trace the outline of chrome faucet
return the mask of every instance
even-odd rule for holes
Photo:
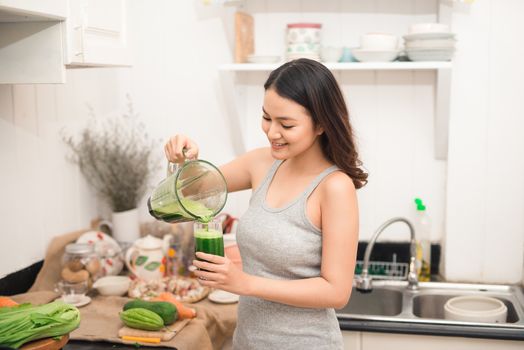
[[[370,241],[366,248],[364,258],[362,271],[361,275],[357,277],[356,285],[356,289],[362,293],[371,292],[372,288],[372,278],[369,274],[369,262],[372,250],[379,235],[388,227],[392,224],[398,222],[403,222],[407,224],[409,228],[411,237],[410,242],[410,254],[411,254],[407,279],[408,283],[407,289],[414,290],[418,289],[418,278],[415,265],[416,255],[416,244],[414,226],[406,219],[401,217],[397,217],[388,220],[381,225],[372,236]]]

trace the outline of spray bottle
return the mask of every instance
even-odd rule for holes
[[[430,281],[431,264],[431,221],[427,213],[425,206],[420,198],[415,198],[414,201],[416,205],[415,230],[415,235],[417,242],[417,249],[416,264],[419,281]]]

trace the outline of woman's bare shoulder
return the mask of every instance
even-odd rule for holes
[[[247,162],[252,178],[252,182],[253,188],[256,188],[271,167],[275,160],[272,156],[271,151],[269,147],[263,148],[258,148],[246,153],[247,158]]]
[[[269,147],[260,148],[254,149],[250,151],[245,154],[246,160],[249,164],[252,169],[256,169],[260,167],[265,168],[270,167],[275,160],[271,155],[271,151]]]
[[[332,200],[337,200],[335,199],[349,195],[347,194],[355,195],[356,191],[353,181],[347,174],[341,171],[335,171],[327,176],[321,184],[322,193],[325,194],[324,198],[329,198]]]

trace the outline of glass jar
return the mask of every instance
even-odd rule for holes
[[[64,254],[62,258],[62,267],[61,276],[64,281],[71,283],[79,283],[87,281],[90,288],[93,281],[100,277],[102,270],[100,261],[98,256],[95,252],[92,244],[84,243],[71,243],[66,246]]]

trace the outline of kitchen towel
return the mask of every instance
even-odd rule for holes
[[[96,296],[90,304],[79,309],[81,313],[81,320],[80,327],[70,334],[71,340],[106,341],[114,343],[130,343],[122,340],[119,336],[120,329],[124,326],[118,315],[122,311],[124,304],[132,299],[114,296]],[[169,331],[174,333],[175,335],[186,326],[189,320],[179,320],[169,326]],[[155,344],[136,342],[140,344],[150,346],[177,347],[170,341]]]
[[[226,340],[232,337],[236,324],[237,304],[216,304],[206,300],[190,305],[197,309],[197,317],[189,321],[178,321],[172,325],[176,329],[176,334],[170,341],[157,344],[151,343],[143,344],[149,346],[177,348],[179,350],[217,350],[221,349]],[[122,297],[112,297],[97,296],[92,298],[92,302],[84,307],[79,308],[81,315],[80,327],[71,333],[71,340],[96,341],[100,340],[115,343],[125,343],[118,335],[119,330],[124,326],[117,313],[122,310],[123,305],[131,299]],[[59,295],[49,291],[41,291],[21,294],[11,297],[19,303],[28,302],[35,304],[49,303]]]

